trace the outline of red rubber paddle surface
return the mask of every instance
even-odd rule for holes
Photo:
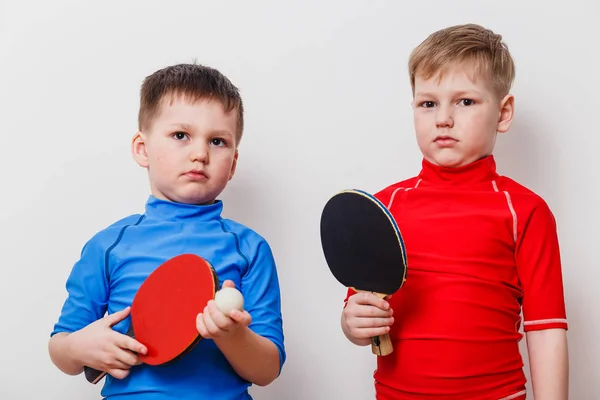
[[[214,298],[218,282],[214,271],[210,264],[200,257],[190,254],[185,254],[173,258],[164,263],[149,276],[140,287],[132,303],[131,314],[134,335],[137,340],[149,349],[146,355],[139,354],[140,361],[150,365],[156,365],[163,364],[175,358],[188,349],[200,337],[196,327],[196,317],[198,313],[202,312],[208,301]]]

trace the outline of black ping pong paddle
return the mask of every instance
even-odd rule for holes
[[[377,198],[361,190],[343,190],[329,199],[322,212],[320,228],[322,247],[326,261],[334,277],[342,284],[358,292],[371,292],[382,298],[394,293],[403,285],[406,279],[407,269],[406,251],[400,231],[391,213]],[[390,353],[394,350],[388,333],[381,336],[372,338],[372,352],[382,356]]]

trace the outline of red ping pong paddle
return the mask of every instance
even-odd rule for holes
[[[219,285],[218,277],[210,264],[201,257],[191,254],[183,254],[170,259],[161,265],[148,276],[137,291],[131,306],[131,324],[127,334],[146,346],[148,353],[137,355],[141,361],[150,365],[159,365],[172,361],[195,346],[201,338],[196,327],[196,317],[214,297]],[[107,374],[86,366],[84,372],[87,380],[95,384]]]
[[[320,229],[323,252],[330,270],[336,279],[344,285],[358,292],[371,292],[383,298],[396,292],[405,282],[407,270],[406,252],[400,231],[391,213],[377,198],[361,190],[345,190],[333,196],[326,204],[322,212]],[[389,334],[372,338],[372,353],[383,356],[392,353],[393,349]]]

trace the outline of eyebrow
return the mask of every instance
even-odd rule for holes
[[[181,129],[185,131],[193,131],[194,129],[192,126],[184,123],[174,123],[170,125],[169,124],[170,128],[177,129]],[[216,135],[222,135],[235,136],[230,131],[226,130],[217,130],[219,129],[211,131],[211,134]]]
[[[473,95],[482,96],[484,95],[479,91],[475,89],[470,89],[472,90],[460,90],[452,93],[452,97],[469,97],[469,95]],[[433,93],[429,92],[416,92],[414,97],[435,97],[437,96]]]

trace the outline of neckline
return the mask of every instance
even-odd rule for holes
[[[222,201],[218,200],[211,204],[205,205],[200,205],[180,203],[167,200],[160,199],[150,194],[145,206],[145,215],[150,218],[163,220],[178,221],[188,220],[192,219],[196,221],[207,221],[221,218],[221,214],[223,207]]]
[[[460,167],[447,167],[436,165],[423,158],[422,163],[422,169],[419,176],[423,183],[429,183],[435,185],[459,185],[488,182],[498,177],[496,170],[496,163],[493,155],[488,155],[476,161]]]

